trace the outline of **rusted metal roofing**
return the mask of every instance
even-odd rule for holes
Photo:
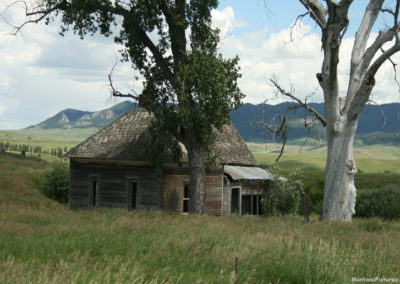
[[[88,139],[77,146],[66,155],[72,158],[83,158],[109,160],[130,161],[148,161],[143,151],[143,147],[149,139],[148,129],[152,114],[141,108],[136,108],[126,114]],[[219,154],[219,162],[225,164],[231,164],[255,166],[259,165],[254,157],[233,125],[230,123],[223,126],[221,131],[215,130],[216,136],[216,141],[215,145],[216,149]],[[182,162],[188,162],[187,152],[183,144],[181,145],[183,154]]]
[[[234,180],[271,180],[273,179],[273,175],[265,170],[261,168],[257,167],[232,166],[231,166],[228,165],[224,166],[224,173],[228,175]]]

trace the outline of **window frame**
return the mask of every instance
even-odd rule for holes
[[[190,193],[190,188],[189,183],[184,182],[186,183],[183,184],[182,205],[182,215],[189,215],[189,211]],[[185,212],[185,202],[187,205],[187,209]],[[187,191],[187,195],[185,194]]]
[[[100,197],[100,179],[98,175],[91,175],[89,178],[89,205],[93,207],[99,207],[101,198]]]

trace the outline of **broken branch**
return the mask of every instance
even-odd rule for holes
[[[116,97],[120,97],[131,98],[136,100],[139,101],[139,96],[135,91],[135,95],[129,94],[131,93],[124,94],[116,90],[113,84],[112,79],[112,74],[114,70],[117,65],[118,62],[116,58],[116,61],[111,70],[109,74],[108,73],[109,85],[112,91],[112,96]]]
[[[288,92],[285,91],[278,83],[275,79],[270,79],[270,81],[274,86],[281,94],[290,98],[297,102],[299,105],[299,107],[303,107],[304,108],[308,111],[312,113],[322,124],[325,128],[326,124],[326,119],[321,115],[313,108],[308,105],[307,103],[303,102],[298,98],[292,94]]]

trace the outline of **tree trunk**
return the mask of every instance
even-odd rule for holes
[[[206,177],[205,170],[206,148],[197,138],[195,134],[188,134],[186,146],[188,152],[189,168],[190,173],[189,196],[189,212],[197,214],[204,214],[206,210]]]
[[[353,145],[354,137],[358,122],[358,120],[349,122],[345,125],[340,132],[327,131],[328,137],[328,149],[327,164],[325,170],[325,185],[323,205],[322,220],[333,221],[337,220],[348,221],[352,221],[352,216],[355,212],[356,189],[354,183],[354,176],[357,171],[353,154]]]

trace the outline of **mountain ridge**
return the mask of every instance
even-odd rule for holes
[[[83,111],[75,109],[69,108],[62,110],[53,116],[35,125],[32,125],[22,130],[32,129],[36,128],[47,129],[55,129],[60,128],[64,129],[79,128],[91,128],[91,127],[100,129],[112,122],[119,117],[124,114],[135,106],[135,103],[127,101],[125,101],[108,108],[98,111]]]
[[[32,135],[36,132],[49,137],[62,130],[63,134],[68,135],[68,133],[74,131],[75,135],[83,139],[89,136],[114,121],[128,111],[137,106],[135,102],[125,101],[113,106],[102,110],[90,112],[68,108],[59,112],[55,115],[35,125],[30,126],[20,131],[28,133]],[[357,129],[357,137],[370,142],[379,140],[397,142],[400,144],[400,111],[400,104],[396,103],[378,105],[367,105],[364,109],[360,116],[359,125]],[[268,142],[276,139],[271,132],[262,127],[252,125],[252,123],[262,121],[269,123],[273,122],[277,113],[284,113],[290,102],[285,102],[277,105],[255,105],[248,103],[245,104],[238,109],[231,112],[231,121],[245,141],[260,142]],[[295,112],[292,112],[289,116],[288,139],[293,140],[311,136],[318,139],[324,139],[326,135],[324,128],[319,124],[309,132],[309,130],[304,128],[304,118],[307,112],[303,109],[299,109]],[[324,103],[312,103],[311,106],[319,112],[323,113],[324,107]],[[384,121],[381,111],[386,115]],[[310,120],[313,115],[308,115]]]

